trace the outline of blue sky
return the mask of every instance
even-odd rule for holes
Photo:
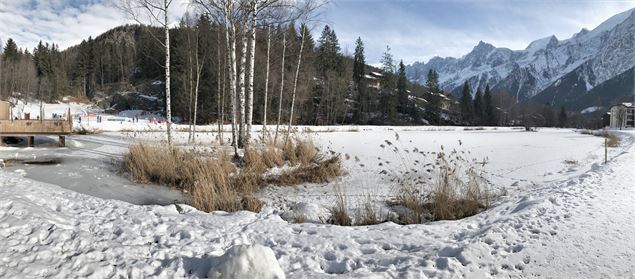
[[[376,64],[389,44],[396,59],[403,59],[407,63],[418,61],[426,61],[434,56],[448,56],[459,57],[467,53],[481,40],[500,47],[507,47],[513,49],[523,49],[533,40],[553,35],[562,40],[570,37],[582,28],[592,29],[611,16],[634,7],[635,1],[629,0],[616,0],[610,1],[594,0],[421,0],[342,0],[334,2],[324,15],[324,21],[335,29],[344,51],[353,52],[355,39],[359,36],[366,43],[367,63]]]
[[[523,50],[531,41],[555,34],[560,39],[566,39],[583,28],[591,29],[615,14],[635,7],[635,0],[418,0],[335,0],[325,9],[320,22],[314,23],[314,38],[318,37],[324,24],[330,24],[337,32],[343,52],[353,53],[355,39],[360,36],[366,44],[367,62],[375,65],[388,44],[394,56],[408,63],[427,60],[434,56],[450,56],[459,57],[467,53],[481,40],[497,46]],[[112,4],[115,0],[0,0],[0,40],[4,42],[10,37],[15,39],[19,45],[32,49],[39,40],[56,42],[62,49],[78,43],[89,36],[96,36],[111,28],[130,21]],[[186,10],[187,0],[175,0],[173,16],[174,21]]]

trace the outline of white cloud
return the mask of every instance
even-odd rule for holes
[[[0,0],[0,39],[3,43],[9,38],[13,38],[20,47],[25,47],[31,51],[40,41],[58,44],[61,50],[77,44],[90,36],[95,37],[112,28],[127,23],[134,23],[121,10],[114,5],[117,0]],[[173,2],[170,14],[171,21],[175,22],[179,20],[187,8],[188,0],[179,0]]]

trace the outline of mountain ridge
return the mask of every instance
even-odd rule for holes
[[[500,47],[481,41],[468,53],[459,58],[434,56],[427,63],[416,62],[406,67],[408,78],[419,83],[425,82],[425,73],[433,68],[439,73],[441,86],[447,91],[459,95],[463,84],[466,80],[474,90],[490,85],[495,93],[506,93],[519,102],[526,102],[551,87],[576,85],[576,95],[582,95],[581,91],[588,92],[598,85],[627,71],[635,65],[634,47],[635,21],[635,7],[610,17],[592,30],[582,29],[567,39],[561,41],[554,35],[531,41],[524,50],[512,50],[508,48]],[[583,87],[573,83],[559,83],[560,79],[571,73],[575,73]]]

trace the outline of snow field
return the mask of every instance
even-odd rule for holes
[[[632,140],[624,139],[621,147],[612,151],[610,164],[604,165],[580,161],[582,172],[563,175],[557,179],[537,177],[538,185],[528,184],[500,198],[493,207],[482,213],[462,220],[403,226],[389,223],[365,227],[340,227],[314,223],[291,224],[278,217],[279,210],[269,207],[258,214],[247,212],[226,213],[222,212],[204,213],[187,206],[138,206],[115,200],[106,200],[84,195],[49,184],[33,181],[12,173],[0,171],[0,235],[5,241],[0,242],[0,277],[14,278],[35,277],[71,278],[154,277],[188,277],[201,278],[222,270],[220,262],[233,262],[252,257],[265,259],[266,249],[232,248],[238,245],[261,245],[270,248],[288,278],[364,277],[439,278],[544,277],[569,278],[573,277],[598,278],[635,276],[631,259],[635,250],[631,232],[635,230],[632,213],[635,179],[632,167],[635,163]],[[589,153],[586,146],[595,146],[597,138],[557,130],[552,132],[544,131],[546,137],[559,135],[563,142],[551,151],[535,154],[541,156],[554,156],[552,160],[529,157],[533,161],[519,163],[532,166],[551,166],[557,152],[567,146],[583,160]],[[541,133],[524,133],[514,138],[533,137]],[[537,151],[530,148],[522,156]],[[478,143],[471,147],[479,153]],[[249,266],[241,264],[235,271]]]

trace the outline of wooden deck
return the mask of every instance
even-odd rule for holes
[[[60,147],[65,147],[65,136],[72,134],[72,123],[70,119],[56,119],[34,120],[0,120],[0,136],[26,136],[28,146],[33,147],[34,145],[34,137],[37,135],[41,135],[45,136],[50,135],[59,135],[59,143]]]
[[[27,135],[69,135],[72,131],[72,124],[69,120],[63,119],[47,119],[43,120],[0,120],[0,135],[22,136]]]

